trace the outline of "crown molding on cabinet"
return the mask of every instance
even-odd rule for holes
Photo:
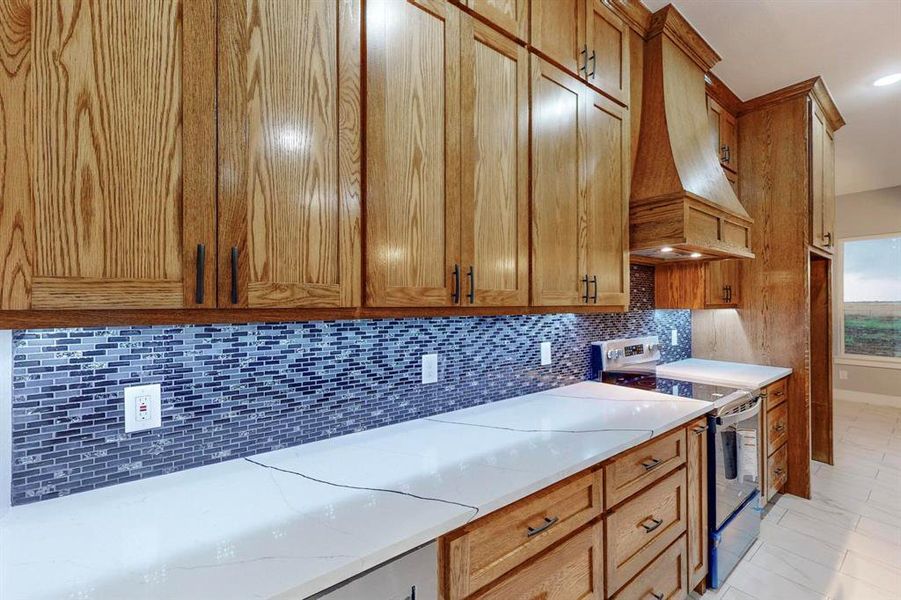
[[[727,111],[733,115],[737,115],[743,104],[741,100],[728,86],[713,73],[710,72],[705,75],[707,95],[711,97],[721,106]]]
[[[664,34],[689,56],[705,73],[721,60],[720,56],[704,39],[701,35],[671,3],[652,15],[646,38],[649,40],[658,35]]]
[[[845,121],[837,107],[833,98],[821,76],[817,76],[809,79],[757,97],[742,103],[739,112],[739,116],[800,96],[812,95],[822,110],[832,130],[836,131],[844,125]]]

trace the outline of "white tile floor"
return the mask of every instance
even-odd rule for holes
[[[787,494],[778,498],[763,521],[760,537],[721,589],[705,593],[702,599],[741,600],[901,600],[901,409],[848,402],[836,402],[834,411],[835,466],[812,463],[812,499],[808,501]]]

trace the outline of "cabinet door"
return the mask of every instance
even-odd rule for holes
[[[588,237],[584,229],[588,217],[580,212],[584,209],[585,182],[583,126],[587,111],[585,104],[588,96],[586,86],[575,78],[534,55],[531,59],[532,85],[532,134],[531,173],[532,183],[532,303],[536,305],[577,305],[586,303],[587,285],[582,279],[588,274],[583,245]]]
[[[737,260],[718,260],[705,263],[705,303],[707,307],[724,306],[739,306],[741,295],[741,262]]]
[[[367,117],[367,302],[373,306],[451,306],[456,286],[453,267],[459,264],[460,194],[459,44],[460,40],[460,10],[440,0],[372,0],[367,3]]]
[[[823,202],[822,211],[824,246],[827,251],[833,251],[835,242],[834,236],[835,216],[835,184],[834,161],[834,142],[833,133],[828,127],[824,127],[823,150]]]
[[[587,45],[585,41],[585,16],[586,0],[538,0],[531,5],[531,34],[533,47],[548,58],[574,74],[584,75],[584,65],[587,59]]]
[[[359,304],[359,166],[360,149],[359,46],[359,0],[282,2],[275,0],[223,0],[219,5],[220,195],[219,306],[270,307],[338,307]]]
[[[694,588],[703,580],[708,571],[708,534],[707,487],[708,483],[707,470],[707,426],[706,419],[700,419],[688,427],[687,456],[688,549],[689,588]]]
[[[821,113],[815,102],[810,100],[811,111],[810,120],[811,125],[810,138],[810,220],[811,224],[810,237],[810,244],[821,249],[827,249],[824,222],[824,141],[826,127]]]
[[[585,237],[579,242],[586,254],[586,269],[590,279],[590,303],[607,306],[629,306],[629,263],[628,222],[630,135],[628,111],[594,91],[589,94],[583,137],[585,141],[584,165],[586,186],[585,207],[579,213],[586,216],[586,225],[579,228],[579,234]]]
[[[738,126],[736,118],[724,109],[721,114],[720,133],[720,142],[721,148],[725,148],[722,163],[725,168],[735,172],[738,168],[738,137],[737,132]]]
[[[629,35],[629,28],[612,10],[605,5],[604,0],[589,0],[588,4],[586,26],[587,59],[588,63],[585,75],[589,83],[625,104],[629,104],[629,75],[630,57],[628,45]]]
[[[723,109],[717,102],[710,97],[707,97],[708,117],[710,144],[713,149],[718,160],[722,163],[725,155],[721,142],[722,135],[721,130],[722,115]]]
[[[525,48],[480,22],[466,16],[462,19],[461,62],[461,142],[462,226],[463,304],[493,306],[528,305],[528,54]]]
[[[0,229],[0,309],[54,309],[181,308],[215,306],[215,40],[215,8],[212,1],[181,1],[88,3],[53,0],[27,3],[1,0],[0,41],[9,60],[0,72]]]
[[[529,38],[529,8],[530,0],[462,0],[464,4],[477,14],[515,38],[528,42]]]

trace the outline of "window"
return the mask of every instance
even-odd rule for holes
[[[901,359],[901,233],[840,240],[841,287],[841,309],[838,314],[840,326],[839,337],[840,353],[850,358],[873,358],[881,360]]]

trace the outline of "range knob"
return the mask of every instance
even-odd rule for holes
[[[607,358],[610,359],[615,359],[621,356],[622,354],[622,350],[620,349],[612,349],[607,351]]]
[[[654,351],[655,350],[659,349],[659,343],[650,343],[646,345],[646,346],[649,353]]]

